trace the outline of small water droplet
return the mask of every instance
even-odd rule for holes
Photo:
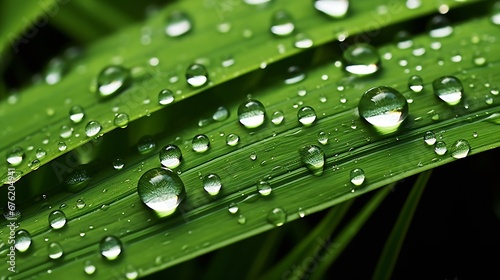
[[[295,66],[289,66],[287,70],[287,76],[284,82],[286,83],[284,84],[295,84],[305,79],[305,74],[299,67]]]
[[[229,146],[236,146],[239,142],[240,138],[237,134],[231,133],[232,134],[228,134],[226,138],[226,144]]]
[[[99,74],[97,78],[97,87],[98,93],[100,97],[105,98],[110,97],[117,94],[121,92],[130,85],[131,81],[131,74],[129,70],[121,66],[117,65],[111,65],[103,69]]]
[[[364,183],[365,179],[365,175],[364,171],[360,168],[356,168],[350,171],[350,179],[351,183],[355,186],[360,186]]]
[[[283,10],[279,10],[274,13],[271,20],[271,27],[270,29],[271,33],[277,36],[286,36],[291,35],[295,28],[295,26],[291,17],[287,12]]]
[[[49,225],[54,229],[59,229],[63,227],[66,223],[67,219],[66,220],[66,216],[63,211],[57,210],[55,210],[51,212],[48,217]]]
[[[54,242],[55,243],[50,243],[48,246],[48,250],[49,258],[54,259],[59,259],[63,254],[63,250],[62,246],[58,243]]]
[[[307,49],[313,46],[313,40],[307,35],[303,33],[300,33],[295,36],[294,47],[295,47],[299,49]]]
[[[422,5],[421,0],[407,0],[406,3],[406,7],[411,10],[419,8]]]
[[[95,121],[91,120],[93,121],[88,122],[85,128],[85,132],[88,137],[93,137],[99,134],[102,128],[102,127],[99,122]]]
[[[73,128],[67,125],[63,125],[60,130],[60,137],[64,139],[70,138],[73,132]]]
[[[450,150],[452,158],[458,159],[465,158],[469,153],[471,148],[469,142],[463,139],[459,139],[453,144]]]
[[[67,148],[67,146],[65,142],[61,141],[62,142],[58,142],[58,150],[61,151],[65,151]]]
[[[96,267],[91,260],[86,260],[84,264],[84,271],[87,275],[91,275],[95,273],[96,269]]]
[[[145,136],[140,139],[138,144],[137,147],[139,153],[142,154],[146,154],[153,151],[155,149],[156,145],[156,144],[152,137],[148,136]]]
[[[191,19],[186,13],[178,11],[175,11],[171,13],[167,19],[167,23],[165,29],[165,33],[170,37],[178,37],[187,33],[192,29],[193,24]]]
[[[15,243],[14,241],[15,247],[19,252],[26,252],[29,248],[30,246],[32,241],[31,236],[29,232],[23,229],[21,229],[16,232]]]
[[[129,122],[129,118],[128,114],[124,113],[120,113],[116,115],[114,119],[114,125],[121,128],[125,128],[127,127]]]
[[[102,256],[108,260],[114,260],[118,258],[121,253],[123,249],[122,243],[121,242],[119,238],[114,236],[105,236],[101,241],[99,245],[100,245],[100,252]]]
[[[139,273],[136,268],[132,265],[128,264],[126,268],[125,275],[126,279],[131,280],[137,279],[139,277]]]
[[[70,119],[73,123],[77,123],[81,122],[85,115],[84,109],[80,106],[79,105],[75,105],[71,107],[69,113]]]
[[[253,151],[250,155],[250,159],[253,161],[255,161],[257,158],[257,154],[254,152]]]
[[[67,70],[68,66],[67,62],[63,59],[59,57],[58,57],[51,59],[48,63],[44,79],[47,84],[52,85],[58,83],[62,78]]]
[[[158,95],[158,103],[161,105],[167,105],[173,103],[175,99],[174,96],[173,92],[168,89],[164,89],[160,91]]]
[[[34,159],[29,165],[29,167],[33,170],[37,170],[41,165],[41,164],[40,160],[36,159]]]
[[[444,155],[447,151],[446,143],[443,141],[437,141],[434,146],[434,150],[437,155]]]
[[[407,49],[413,46],[413,41],[411,37],[411,34],[406,31],[400,31],[396,33],[395,38],[396,44],[399,49]]]
[[[67,189],[72,192],[77,192],[81,190],[85,187],[86,187],[89,182],[91,178],[88,171],[86,166],[85,165],[81,165],[76,168],[64,177],[64,181]]]
[[[237,204],[235,203],[231,203],[230,205],[229,203],[228,209],[229,213],[234,214],[236,214],[239,210],[239,208]]]
[[[445,76],[438,78],[433,81],[433,88],[435,95],[445,102],[450,105],[455,105],[459,103],[462,97],[463,90],[463,86],[460,80],[453,76]]]
[[[246,217],[240,214],[238,217],[237,222],[238,220],[238,223],[242,225],[246,223]]]
[[[275,111],[272,115],[272,117],[271,122],[275,125],[279,125],[283,122],[284,118],[284,115],[282,111]]]
[[[77,209],[82,209],[86,206],[86,202],[85,204],[84,200],[81,199],[77,199],[76,204]]]
[[[453,28],[450,23],[448,19],[446,17],[439,15],[432,17],[428,25],[429,31],[429,35],[434,38],[441,38],[446,37],[452,34],[453,32]]]
[[[277,207],[278,208],[275,208],[270,211],[269,212],[267,216],[267,221],[271,224],[278,227],[279,226],[281,226],[285,224],[287,220],[287,214],[285,210],[281,208]]]
[[[416,75],[411,75],[408,81],[408,85],[410,89],[412,91],[417,93],[422,91],[424,87],[424,83],[422,78],[420,76]]]
[[[265,117],[265,108],[263,104],[256,100],[250,99],[238,106],[238,114],[239,122],[247,128],[254,128],[258,127],[264,123]]]
[[[207,83],[209,79],[207,70],[206,69],[203,65],[194,63],[196,64],[192,64],[187,68],[186,73],[186,80],[189,85],[195,88],[197,88],[203,86]]]
[[[500,25],[500,2],[496,2],[493,6],[490,14],[490,18],[491,22],[495,25]]]
[[[435,132],[430,131],[426,131],[424,135],[424,142],[428,145],[434,145],[436,142],[436,137],[434,133]]]
[[[376,48],[369,44],[363,43],[360,43],[349,46],[343,53],[344,63],[344,69],[349,73],[361,76],[368,75],[372,74],[378,71],[381,65],[380,62],[380,56]]]
[[[198,134],[200,135],[196,135],[192,140],[192,147],[193,151],[200,153],[206,152],[209,149],[210,145],[210,140],[207,136],[203,134]]]
[[[329,138],[328,139],[328,134],[326,132],[322,131],[320,131],[319,133],[318,131],[317,139],[320,144],[324,145],[328,144]]]
[[[408,115],[408,104],[406,98],[398,91],[393,88],[384,86],[372,88],[366,91],[360,99],[358,106],[359,113],[361,117],[381,132],[387,133],[395,131]]]
[[[211,173],[204,176],[203,181],[203,186],[205,190],[208,194],[212,196],[216,196],[220,191],[222,187],[222,182],[220,178],[217,174]]]
[[[267,196],[271,194],[272,190],[271,185],[266,181],[259,181],[257,185],[257,191],[263,196]]]
[[[221,106],[217,108],[217,109],[212,116],[212,119],[215,121],[223,121],[227,119],[228,119],[229,115],[229,111],[226,107],[222,106]]]
[[[25,156],[24,150],[20,147],[13,147],[7,154],[7,161],[10,165],[15,166],[20,165],[23,160]]]
[[[40,159],[46,156],[47,154],[47,153],[43,148],[39,148],[35,151],[35,155],[37,159]]]
[[[339,18],[344,17],[347,13],[349,5],[349,1],[347,0],[315,0],[314,3],[314,8],[319,11],[333,18]]]
[[[305,126],[309,126],[313,124],[317,117],[316,114],[315,110],[312,107],[308,106],[304,106],[298,110],[297,117],[299,122]]]
[[[162,165],[168,168],[173,169],[177,167],[181,164],[182,157],[182,153],[179,147],[175,145],[171,144],[169,144],[161,149],[159,153],[159,158]]]
[[[325,162],[325,155],[323,150],[319,147],[315,145],[309,145],[302,147],[299,151],[302,161],[306,166],[314,175],[318,176],[322,175]]]
[[[146,171],[141,177],[138,182],[138,193],[141,201],[156,212],[161,217],[170,215],[175,211],[178,206],[186,196],[184,184],[180,177],[174,172],[169,169],[163,168],[153,168],[153,169]]]

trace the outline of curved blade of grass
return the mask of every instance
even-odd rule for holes
[[[426,185],[431,175],[432,170],[423,172],[419,175],[402,209],[392,230],[388,237],[375,269],[372,279],[390,279],[392,273],[396,264],[400,250],[417,207]]]

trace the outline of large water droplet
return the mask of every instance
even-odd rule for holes
[[[191,64],[186,71],[186,80],[189,85],[196,88],[199,87],[203,86],[208,82],[209,76],[208,78],[208,73],[206,69],[203,65],[194,63],[196,64]]]
[[[119,238],[114,236],[107,236],[102,239],[100,243],[100,252],[102,256],[108,260],[114,260],[118,258],[121,253],[123,249],[122,244]]]
[[[305,76],[305,74],[299,67],[295,66],[292,66],[287,69],[287,76],[284,82],[286,83],[284,84],[294,84],[304,80]]]
[[[359,168],[354,168],[356,169],[351,170],[350,175],[350,179],[351,183],[355,186],[361,186],[364,182],[365,178],[365,174],[363,170]]]
[[[167,36],[174,37],[178,37],[187,33],[191,30],[193,24],[191,18],[186,14],[182,12],[178,11],[173,11],[169,16],[167,20],[167,24],[165,28],[165,32]]]
[[[192,147],[193,151],[200,153],[206,152],[209,148],[210,146],[210,140],[207,136],[203,134],[199,134],[194,137],[192,141]]]
[[[431,131],[426,131],[424,135],[424,142],[428,145],[434,145],[436,142],[436,138],[435,133]]]
[[[298,110],[297,117],[299,122],[305,126],[309,126],[313,124],[316,119],[316,113],[314,109],[312,107],[308,106],[304,106]]]
[[[432,18],[429,23],[429,35],[434,38],[441,38],[446,37],[452,34],[453,32],[453,28],[450,24],[449,20],[445,17],[441,15],[437,15]]]
[[[411,75],[408,81],[408,86],[410,90],[417,93],[422,91],[424,87],[424,83],[422,78],[420,76],[416,75]]]
[[[47,67],[45,74],[45,82],[50,85],[56,84],[60,81],[67,70],[67,62],[63,59],[59,57],[58,57],[51,59],[48,64]]]
[[[21,229],[16,232],[15,243],[15,248],[20,252],[26,252],[29,248],[31,244],[32,241],[31,236],[29,232],[23,229]]]
[[[25,156],[24,150],[20,147],[13,147],[7,154],[7,161],[10,165],[15,166],[20,165],[23,160]]]
[[[434,150],[437,155],[444,155],[447,151],[446,143],[443,141],[437,141],[434,146]]]
[[[395,131],[408,115],[409,108],[406,98],[398,91],[390,87],[381,86],[372,88],[366,91],[360,99],[358,106],[360,116],[375,127],[375,128],[381,132],[387,133]]]
[[[104,98],[112,96],[119,93],[129,86],[131,79],[131,75],[129,70],[121,66],[116,65],[112,65],[105,68],[100,72],[97,78],[97,87],[99,95]]]
[[[319,11],[331,17],[336,18],[340,18],[345,16],[347,12],[349,5],[349,1],[347,0],[315,0],[314,3],[314,8]]]
[[[239,142],[240,138],[237,134],[231,133],[227,135],[226,140],[226,144],[229,146],[236,146]]]
[[[86,260],[84,264],[84,271],[87,275],[91,275],[96,272],[96,267],[91,260]]]
[[[287,214],[285,210],[281,208],[277,207],[278,208],[275,208],[270,211],[269,212],[267,216],[267,221],[271,224],[275,226],[281,226],[285,224],[287,220]]]
[[[314,175],[318,176],[322,175],[325,162],[325,155],[323,150],[319,147],[315,145],[309,145],[301,148],[299,151],[302,161],[306,166]]]
[[[159,158],[162,165],[168,168],[172,169],[178,167],[181,163],[182,157],[182,153],[179,147],[175,145],[171,144],[169,144],[161,149],[159,153]]]
[[[81,106],[75,105],[70,108],[69,115],[72,122],[77,123],[81,122],[85,115],[84,109]]]
[[[257,191],[263,196],[267,196],[271,194],[272,190],[271,185],[266,181],[259,181],[257,185]]]
[[[161,105],[167,105],[173,103],[175,99],[174,100],[174,95],[171,90],[166,89],[164,89],[160,91],[158,95],[158,103]]]
[[[433,88],[434,92],[439,98],[445,102],[450,105],[455,105],[459,103],[462,97],[463,90],[463,86],[460,80],[453,76],[443,76],[433,81]]]
[[[178,175],[169,169],[161,168],[155,168],[150,170],[149,170],[142,175],[138,182],[138,193],[140,198],[148,207],[152,209],[161,217],[167,216],[173,213],[181,202],[186,196],[184,184]]]
[[[142,154],[146,154],[153,151],[155,149],[156,145],[155,141],[149,136],[145,136],[140,139],[138,144],[137,147],[139,153]]]
[[[212,174],[207,174],[203,179],[203,186],[205,190],[208,194],[212,196],[216,196],[220,191],[222,187],[222,182],[219,176],[216,174],[210,173]]]
[[[49,258],[54,259],[59,259],[63,254],[63,250],[62,246],[58,243],[54,242],[55,243],[50,243],[48,246],[48,250]]]
[[[67,219],[66,220],[66,216],[63,211],[57,210],[55,210],[51,212],[48,217],[49,225],[54,229],[59,229],[63,227],[66,223]]]
[[[114,125],[121,128],[126,128],[128,125],[130,120],[128,114],[124,113],[118,113],[115,117],[113,123],[114,121]]]
[[[291,35],[295,28],[295,26],[291,17],[287,12],[283,10],[279,10],[274,13],[271,20],[271,26],[270,30],[274,35],[279,36],[286,36]]]
[[[88,122],[85,128],[85,132],[88,137],[93,137],[99,134],[102,128],[102,127],[99,122],[95,121],[91,120],[93,121]]]
[[[265,109],[264,105],[260,102],[256,100],[250,99],[243,103],[238,107],[238,117],[241,124],[248,128],[254,128],[258,127],[264,123],[265,117]]]
[[[373,74],[379,70],[380,66],[380,57],[378,52],[376,48],[369,44],[363,43],[359,43],[350,46],[345,50],[343,54],[344,61],[344,67],[347,72],[360,76]]]
[[[471,148],[469,142],[463,139],[459,139],[452,145],[450,150],[452,158],[458,159],[465,158],[468,154],[469,153]]]

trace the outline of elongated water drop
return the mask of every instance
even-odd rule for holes
[[[204,189],[208,194],[212,196],[216,196],[220,191],[222,187],[222,181],[218,175],[217,174],[211,173],[212,174],[207,174],[203,179],[203,187]]]
[[[58,243],[54,242],[55,243],[50,243],[48,246],[48,250],[49,258],[54,259],[58,259],[64,254],[62,246]]]
[[[207,136],[203,134],[199,134],[194,137],[192,141],[192,147],[193,151],[198,152],[196,153],[201,153],[205,152],[209,149],[210,145],[210,140]]]
[[[313,40],[307,35],[303,33],[300,33],[295,36],[294,47],[295,47],[299,49],[307,49],[313,46]]]
[[[63,211],[57,210],[55,210],[51,212],[48,217],[49,225],[54,229],[59,229],[63,227],[66,223],[66,216]]]
[[[186,13],[178,11],[174,11],[169,15],[165,29],[165,33],[170,37],[178,37],[187,33],[192,29],[193,24],[191,19]]]
[[[229,146],[236,146],[239,142],[240,138],[237,134],[231,133],[227,135],[226,140],[226,144]]]
[[[23,160],[25,156],[24,150],[20,147],[13,147],[7,154],[7,161],[10,165],[15,166],[20,165]]]
[[[96,269],[96,267],[91,260],[86,260],[84,264],[84,271],[87,275],[91,275],[95,273]]]
[[[376,48],[369,44],[365,43],[359,43],[350,46],[345,50],[343,54],[344,62],[344,69],[348,72],[352,74],[361,76],[368,75],[372,74],[378,71],[381,65],[380,62],[380,56]]]
[[[301,148],[299,151],[302,161],[306,166],[314,175],[318,176],[322,175],[325,163],[325,155],[323,150],[319,147],[315,145],[309,145]]]
[[[121,66],[115,65],[111,65],[103,69],[99,74],[97,78],[97,87],[98,93],[100,97],[105,98],[113,96],[121,92],[130,85],[131,81],[131,75],[129,70]]]
[[[16,232],[15,243],[15,248],[20,252],[26,252],[29,248],[31,244],[32,241],[31,236],[29,232],[23,229],[21,229]]]
[[[316,114],[315,110],[311,107],[309,106],[305,106],[301,108],[300,108],[297,114],[298,121],[305,126],[309,126],[313,124],[317,117]]]
[[[345,16],[348,10],[349,5],[349,1],[347,0],[315,0],[314,3],[314,8],[319,11],[333,18],[340,18]]]
[[[434,146],[434,150],[437,155],[444,155],[447,151],[446,143],[443,141],[437,141]]]
[[[433,81],[433,88],[435,95],[445,102],[450,105],[454,105],[458,104],[461,100],[463,92],[463,86],[460,80],[453,76],[443,76]]]
[[[171,215],[186,196],[184,184],[178,175],[169,169],[163,168],[155,168],[145,172],[138,181],[138,193],[141,200],[147,206],[152,209],[161,217]]]
[[[117,259],[120,255],[123,249],[122,243],[118,237],[112,236],[107,236],[102,239],[100,243],[100,252],[102,256],[108,260],[113,260]]]
[[[115,117],[113,122],[115,126],[122,128],[126,128],[127,127],[129,122],[129,118],[128,114],[124,113],[118,113]]]
[[[429,35],[434,38],[441,38],[446,37],[452,34],[453,32],[453,28],[447,18],[441,15],[437,15],[432,18],[431,19],[428,25],[429,31]]]
[[[99,134],[102,128],[102,127],[99,122],[93,120],[89,122],[88,122],[85,128],[85,132],[88,137],[93,137]]]
[[[364,183],[365,179],[365,175],[364,171],[360,168],[356,168],[350,171],[350,179],[351,183],[355,186],[360,186]]]
[[[263,104],[256,100],[250,99],[238,106],[238,117],[241,124],[247,128],[254,128],[258,127],[264,123],[265,117],[265,108]]]
[[[160,91],[158,95],[158,103],[161,105],[167,105],[173,103],[175,99],[174,96],[173,92],[167,89],[164,89]]]
[[[162,165],[168,168],[172,169],[178,167],[181,163],[182,157],[182,153],[179,147],[175,145],[171,144],[169,144],[161,149],[159,153],[159,158]]]
[[[189,85],[195,88],[197,88],[203,86],[207,83],[209,79],[207,70],[206,69],[203,65],[194,63],[196,64],[192,64],[187,68],[186,73],[186,80]]]
[[[267,217],[267,221],[271,224],[278,227],[283,225],[286,223],[287,219],[287,214],[285,210],[281,208],[277,207],[269,211]]]
[[[463,139],[458,139],[451,147],[450,152],[452,157],[456,159],[458,159],[465,158],[468,154],[469,153],[471,148],[469,142]]]
[[[409,108],[406,98],[398,91],[393,88],[384,86],[371,88],[366,91],[360,99],[358,106],[358,110],[361,117],[381,132],[388,133],[395,131],[408,115]]]
[[[408,81],[408,86],[410,90],[417,93],[422,91],[424,87],[424,83],[422,78],[420,76],[416,75],[411,75]]]
[[[270,29],[271,33],[277,36],[286,36],[291,35],[295,28],[295,26],[291,17],[287,12],[283,10],[279,10],[274,13],[271,20],[271,27]]]
[[[85,115],[84,109],[80,106],[79,105],[75,105],[71,107],[69,112],[70,120],[74,123],[78,123],[82,121]]]
[[[267,196],[271,194],[272,190],[271,185],[266,181],[259,181],[257,185],[257,191],[263,196]]]
[[[436,137],[434,133],[435,132],[430,131],[426,131],[424,135],[424,142],[428,145],[434,145],[436,142]]]
[[[246,4],[251,5],[260,5],[268,3],[272,1],[273,0],[243,0]]]

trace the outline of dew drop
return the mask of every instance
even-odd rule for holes
[[[295,28],[295,26],[291,17],[287,12],[283,10],[279,10],[274,13],[271,20],[271,27],[270,29],[271,33],[277,36],[286,36],[291,35]]]
[[[269,211],[267,217],[267,221],[271,224],[278,227],[283,225],[286,223],[287,219],[287,214],[285,210],[281,208],[277,207]]]
[[[246,223],[246,217],[240,214],[238,217],[237,222],[238,220],[238,223],[242,225]]]
[[[93,120],[89,122],[88,122],[85,128],[85,132],[88,137],[93,137],[99,134],[102,128],[102,127],[99,122]]]
[[[315,110],[311,107],[307,106],[304,106],[298,110],[297,117],[299,122],[305,126],[309,126],[313,124],[317,117],[316,114]]]
[[[91,275],[95,273],[96,269],[96,267],[93,263],[92,261],[88,260],[84,262],[84,271],[87,275]]]
[[[79,105],[75,105],[71,107],[69,113],[70,119],[73,123],[77,123],[81,122],[85,115],[84,109],[80,106]]]
[[[344,69],[348,72],[352,74],[361,76],[368,75],[372,74],[378,71],[381,65],[380,62],[380,57],[378,52],[376,48],[369,44],[363,43],[360,43],[349,46],[343,53],[344,63]]]
[[[179,176],[174,172],[169,169],[163,168],[155,168],[150,170],[149,170],[142,175],[138,182],[138,193],[141,201],[156,212],[161,217],[171,215],[186,196],[184,184]]]
[[[366,91],[360,99],[358,106],[359,113],[361,117],[381,132],[387,133],[395,131],[408,115],[408,104],[406,98],[398,91],[393,88],[384,86],[372,88]]]
[[[126,279],[131,280],[137,279],[139,275],[139,273],[135,267],[131,265],[127,265],[125,275]]]
[[[86,205],[87,204],[83,201],[85,200],[79,199],[77,199],[76,204],[76,208],[79,209],[83,209]]]
[[[328,139],[328,134],[326,132],[322,131],[320,131],[319,133],[318,131],[317,139],[320,144],[324,145],[328,144],[329,138]]]
[[[287,76],[284,82],[286,83],[284,84],[295,84],[305,79],[305,74],[299,67],[295,66],[290,66],[287,70]]]
[[[46,156],[47,154],[47,153],[43,148],[39,148],[35,151],[35,155],[37,159],[40,159]]]
[[[34,159],[29,165],[29,167],[33,170],[37,170],[41,165],[41,164],[40,160],[36,159]]]
[[[264,123],[265,117],[265,108],[263,104],[256,100],[250,99],[238,106],[238,117],[241,124],[247,128],[254,128],[258,127]]]
[[[10,165],[15,166],[20,165],[23,160],[25,156],[24,150],[20,147],[13,147],[7,154],[7,161]]]
[[[495,25],[496,25],[500,26],[500,2],[497,2],[493,5],[492,10],[490,16],[491,22]]]
[[[87,186],[91,178],[87,169],[85,165],[81,165],[83,166],[79,166],[72,171],[64,177],[64,181],[67,189],[72,192],[77,192],[81,190]]]
[[[437,141],[434,146],[434,150],[437,155],[444,155],[447,151],[446,143],[443,141]]]
[[[161,105],[167,105],[173,103],[175,99],[174,96],[174,94],[168,89],[164,89],[160,91],[158,95],[158,103]]]
[[[15,243],[14,241],[15,247],[19,252],[26,252],[29,248],[32,242],[31,236],[29,232],[23,229],[21,229],[16,232]]]
[[[232,55],[226,55],[222,57],[221,66],[224,67],[229,67],[235,64],[235,60]]]
[[[271,2],[271,0],[243,0],[246,4],[251,5],[260,5],[265,4]]]
[[[257,185],[257,190],[261,196],[267,196],[271,194],[272,190],[271,185],[266,181],[259,181]]]
[[[309,171],[313,173],[314,175],[318,176],[322,175],[325,162],[325,155],[323,150],[319,147],[315,145],[309,145],[302,147],[299,151],[301,158],[302,162],[305,164]]]
[[[434,145],[436,142],[436,137],[434,133],[435,132],[430,131],[426,131],[424,135],[424,142],[428,145]]]
[[[272,115],[272,117],[271,122],[275,125],[279,125],[283,122],[284,118],[284,115],[282,111],[275,111]]]
[[[192,140],[192,147],[193,151],[198,152],[196,153],[201,153],[205,152],[209,149],[210,145],[210,141],[208,137],[207,136],[203,134],[198,134],[200,135],[196,135]]]
[[[211,173],[212,174],[207,174],[203,179],[203,187],[206,192],[210,195],[212,196],[216,196],[220,191],[222,187],[222,182],[220,178],[217,174]]]
[[[300,33],[295,36],[294,47],[295,47],[299,49],[307,49],[313,46],[313,40],[307,35],[303,33]]]
[[[149,136],[143,136],[139,141],[139,142],[137,146],[138,152],[141,154],[146,154],[153,151],[155,149],[156,145],[155,141]]]
[[[123,247],[121,242],[119,238],[111,235],[112,236],[107,236],[103,238],[100,242],[100,252],[102,256],[108,260],[114,260],[118,258],[121,253],[123,249],[122,247]]]
[[[50,85],[57,84],[62,78],[67,70],[68,66],[66,61],[60,57],[56,57],[56,58],[51,59],[48,63],[44,79],[46,83]]]
[[[54,229],[58,229],[63,228],[67,221],[66,216],[63,211],[57,210],[55,210],[51,212],[48,217],[49,225]]]
[[[177,167],[181,164],[182,157],[182,153],[179,147],[175,145],[171,144],[169,144],[161,149],[159,153],[159,158],[162,165],[168,168],[173,169]]]
[[[192,25],[193,25],[191,18],[186,14],[182,12],[178,11],[175,11],[171,13],[167,19],[167,23],[165,29],[165,33],[170,37],[178,37],[187,33],[192,29]]]
[[[315,0],[314,3],[314,8],[319,11],[333,18],[339,18],[344,17],[347,13],[349,5],[349,1],[347,0]]]
[[[50,243],[48,246],[48,250],[49,258],[54,259],[59,259],[63,254],[63,250],[62,246],[58,243],[54,242],[55,243]]]
[[[228,209],[229,213],[234,214],[236,214],[239,210],[239,208],[237,204],[235,203],[231,203],[230,205],[229,203]]]
[[[360,186],[364,183],[365,179],[365,174],[363,170],[359,168],[354,168],[356,169],[351,170],[350,175],[350,179],[351,183],[355,186]]]
[[[228,134],[226,138],[226,144],[229,146],[236,146],[239,142],[240,138],[237,134],[231,133],[232,134]]]
[[[215,121],[223,121],[229,118],[229,111],[226,107],[222,106],[221,106],[217,108],[217,109],[212,116],[212,119]]]
[[[437,15],[437,16],[432,17],[429,23],[429,35],[434,38],[441,38],[449,36],[453,33],[453,28],[447,18],[441,15]]]
[[[120,113],[116,115],[114,119],[114,125],[121,128],[125,128],[128,126],[129,122],[129,118],[128,114],[124,113]]]
[[[433,88],[435,95],[445,102],[450,105],[455,105],[459,103],[462,97],[463,90],[463,86],[460,80],[453,76],[445,76],[438,78],[433,81]]]
[[[413,41],[410,34],[406,31],[400,31],[396,33],[395,38],[397,48],[402,49],[407,49],[413,46]]]
[[[73,132],[73,128],[67,125],[63,125],[60,130],[60,137],[64,139],[70,138]]]
[[[61,151],[61,152],[66,150],[67,148],[67,146],[65,142],[61,141],[62,142],[58,142],[58,150]]]
[[[121,66],[115,65],[111,65],[103,69],[99,74],[97,78],[97,87],[99,96],[103,98],[109,97],[117,94],[124,90],[131,82],[131,74],[129,70]]]
[[[469,142],[463,139],[459,139],[453,144],[450,150],[452,158],[458,159],[465,158],[469,153],[471,148]]]
[[[408,81],[408,85],[409,89],[416,93],[417,93],[422,91],[424,87],[424,83],[422,78],[420,76],[416,75],[411,75]]]
[[[197,88],[203,86],[207,83],[209,79],[207,70],[206,69],[203,65],[194,63],[196,64],[192,64],[187,68],[186,73],[186,80],[189,85],[195,88]]]

